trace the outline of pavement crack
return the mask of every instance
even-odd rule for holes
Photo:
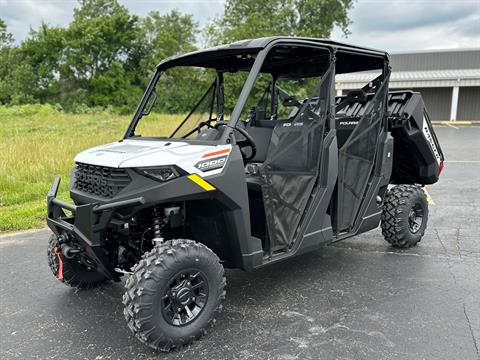
[[[303,318],[307,321],[310,322],[314,322],[315,320],[315,319],[311,317],[295,311],[286,311],[281,314],[289,318],[294,317],[299,317]]]
[[[434,227],[434,231],[438,240],[440,243],[447,257],[447,262],[448,270],[450,274],[453,279],[455,286],[458,286],[457,281],[457,279],[452,269],[452,265],[450,261],[450,256],[449,258],[448,253],[446,248],[444,245],[443,241],[442,241],[440,236],[436,227]]]
[[[476,351],[477,359],[480,359],[480,354],[476,338],[475,337],[471,323],[469,318],[467,314],[466,307],[465,303],[463,303],[463,309],[464,315],[466,319],[469,329],[472,339],[475,350]]]
[[[357,329],[353,329],[346,325],[340,323],[336,323],[331,326],[325,328],[321,326],[315,326],[309,329],[309,331],[312,335],[316,335],[325,334],[331,331],[339,329],[347,331],[353,333],[363,334],[367,336],[383,340],[385,346],[392,348],[396,344],[390,340],[385,334],[379,331],[372,331]]]
[[[456,238],[455,242],[457,251],[458,252],[458,256],[461,257],[460,244],[460,225],[457,229],[456,227]]]
[[[438,230],[435,226],[434,228],[434,231],[438,240],[442,247],[446,255],[448,256],[448,252],[438,232]]]
[[[411,253],[396,251],[385,251],[365,249],[358,248],[345,246],[341,245],[339,246],[331,245],[331,246],[336,248],[337,249],[341,249],[368,253],[383,254],[393,255],[400,256],[415,257],[430,258],[442,260],[449,260],[450,258],[449,256],[435,255],[425,254]]]

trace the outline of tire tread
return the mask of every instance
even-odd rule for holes
[[[215,319],[222,309],[222,302],[225,298],[225,292],[226,281],[223,268],[216,254],[203,244],[188,239],[178,239],[168,241],[156,247],[143,255],[142,259],[134,266],[133,273],[127,280],[125,284],[126,290],[122,299],[124,306],[124,315],[128,326],[138,340],[146,345],[158,350],[168,351],[173,348],[178,348],[190,344],[197,339],[206,334],[208,328],[215,324]],[[182,262],[181,251],[187,258],[203,253],[213,267],[217,268],[218,286],[213,313],[206,325],[202,327],[193,335],[189,337],[174,338],[163,331],[160,336],[155,324],[150,317],[142,317],[138,316],[153,303],[146,300],[155,293],[155,289],[148,288],[143,286],[150,277],[158,281],[163,279],[157,277],[159,272],[155,271],[158,267],[163,271],[168,271],[168,258],[173,259],[174,263]]]
[[[409,206],[413,200],[420,198],[427,203],[427,199],[425,193],[419,186],[404,184],[395,186],[389,190],[385,198],[381,218],[381,225],[382,233],[386,241],[395,247],[402,248],[409,248],[415,246],[420,241],[424,234],[428,217],[428,207],[425,208],[425,225],[421,228],[416,236],[411,236],[408,227],[404,220],[402,215],[405,211],[409,211]]]

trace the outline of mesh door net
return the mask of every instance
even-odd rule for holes
[[[263,179],[262,191],[265,207],[266,219],[270,242],[272,252],[284,249],[293,243],[295,234],[318,176],[325,121],[330,111],[330,96],[333,70],[331,66],[315,90],[313,95],[302,106],[292,121],[279,121],[274,129],[266,160],[260,169]]]
[[[372,100],[367,106],[363,115],[345,143],[339,150],[338,198],[338,228],[340,231],[350,229],[353,225],[367,187],[374,164],[376,152],[384,118],[388,88],[388,73],[386,78],[376,92]]]

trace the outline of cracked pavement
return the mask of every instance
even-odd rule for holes
[[[252,272],[227,271],[227,297],[223,311],[216,324],[203,339],[181,350],[158,354],[141,345],[129,332],[123,318],[121,300],[123,285],[113,283],[90,291],[74,291],[54,280],[47,266],[46,247],[49,232],[45,230],[0,237],[0,359],[9,359],[306,359],[480,359],[480,192],[480,127],[455,128],[438,126],[436,130],[447,160],[440,182],[427,188],[436,204],[430,206],[429,224],[424,238],[418,247],[405,251],[394,250],[384,241],[378,229],[312,253]]]

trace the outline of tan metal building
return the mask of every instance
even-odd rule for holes
[[[392,72],[390,80],[390,86],[391,90],[410,89],[421,92],[429,112],[433,120],[480,120],[480,48],[474,49],[432,50],[391,54],[391,60]],[[336,82],[337,93],[341,93],[346,90],[359,88],[372,77],[372,73],[353,73],[337,75]]]

